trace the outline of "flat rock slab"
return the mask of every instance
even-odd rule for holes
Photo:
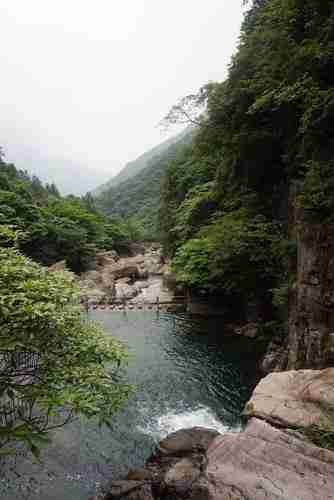
[[[305,440],[298,434],[287,430],[283,431],[261,420],[252,417],[243,432],[220,434],[210,430],[201,428],[187,429],[175,432],[161,442],[156,454],[151,457],[146,464],[146,468],[128,475],[127,480],[113,482],[110,491],[103,500],[283,500],[334,500],[334,452],[317,447]]]
[[[245,407],[244,414],[248,417],[258,417],[274,424],[286,427],[308,427],[315,424],[319,427],[326,427],[328,424],[329,414],[334,412],[334,368],[329,368],[324,370],[303,370],[274,373],[268,375],[262,379],[255,389],[251,398]]]
[[[288,432],[279,430],[263,421],[256,419],[251,419],[243,433],[229,433],[218,437],[211,443],[207,452],[208,465],[206,471],[206,479],[202,485],[203,497],[209,500],[222,500],[226,499],[241,500],[323,500],[334,499],[334,453],[317,447],[299,439]]]

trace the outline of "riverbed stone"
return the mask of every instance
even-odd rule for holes
[[[106,498],[109,499],[118,498],[123,497],[134,490],[140,488],[145,484],[143,481],[125,480],[118,480],[112,482],[112,486],[108,497]]]
[[[314,445],[299,433],[277,428],[263,420],[251,418],[242,433],[228,432],[222,435],[214,431],[197,427],[178,431],[160,442],[158,449],[146,463],[146,469],[152,473],[152,478],[145,481],[117,481],[112,483],[111,494],[104,499],[122,498],[124,500],[179,500],[183,498],[189,500],[325,500],[334,499],[334,452]]]
[[[136,468],[138,469],[130,470],[126,478],[127,480],[142,481],[148,480],[153,478],[153,476],[152,472],[147,469],[143,468]]]
[[[149,282],[146,280],[139,280],[134,283],[134,285],[137,289],[139,291],[141,290],[149,287]]]
[[[253,339],[257,338],[259,336],[260,332],[259,324],[257,323],[251,322],[239,328],[236,328],[235,331],[236,334],[239,335]]]
[[[190,429],[185,429],[179,430],[171,434],[159,443],[159,449],[162,454],[169,455],[182,455],[190,452],[207,450],[207,449],[211,442],[219,434],[216,430],[199,427],[195,427]]]
[[[192,483],[199,477],[200,473],[199,464],[193,463],[195,462],[188,458],[184,458],[176,463],[173,467],[169,469],[165,475],[164,480],[167,485],[169,485],[181,482],[188,482]]]
[[[100,267],[104,267],[113,264],[119,260],[119,256],[115,250],[111,250],[111,251],[98,252],[96,255],[96,265]]]
[[[126,300],[130,299],[136,296],[138,292],[137,288],[128,284],[124,283],[117,282],[115,285],[116,297],[116,299],[121,300],[125,299]]]
[[[328,427],[328,413],[334,413],[334,368],[329,368],[324,370],[303,370],[271,373],[261,380],[255,389],[251,398],[247,404],[244,411],[244,415],[248,417],[258,417],[274,424],[286,427],[308,427],[314,425],[321,427]]]
[[[59,272],[66,271],[68,270],[67,265],[65,260],[61,260],[63,261],[59,261],[52,265],[48,268],[50,272]]]

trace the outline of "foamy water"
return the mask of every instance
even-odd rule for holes
[[[228,431],[238,432],[242,429],[240,424],[231,427],[223,424],[209,407],[200,406],[197,409],[183,412],[168,412],[168,413],[152,419],[149,423],[144,426],[138,426],[138,431],[151,436],[156,440],[162,439],[171,433],[183,428],[202,427],[213,429],[223,434]]]

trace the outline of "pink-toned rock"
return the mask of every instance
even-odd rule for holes
[[[321,500],[334,499],[334,453],[317,447],[299,439],[290,433],[276,429],[266,422],[253,418],[242,433],[228,433],[215,439],[211,444],[207,453],[208,464],[206,469],[207,499],[214,500],[232,499],[271,500]]]
[[[251,398],[247,404],[244,411],[244,415],[248,417],[254,416],[275,424],[286,427],[296,426],[307,427],[311,425],[316,425],[320,427],[325,427],[328,422],[328,410],[334,411],[334,368],[330,368],[323,370],[304,370],[274,373],[268,375],[262,379],[255,389]]]
[[[145,469],[131,476],[132,480],[114,481],[111,486],[111,490],[104,500],[119,498],[126,500],[178,500],[182,498],[192,500],[334,500],[334,452],[320,448],[303,439],[300,434],[286,430],[280,430],[261,420],[252,417],[243,432],[237,433],[229,432],[223,435],[201,428],[183,429],[172,434],[160,442],[157,452],[147,461]]]

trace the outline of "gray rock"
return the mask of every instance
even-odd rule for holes
[[[144,468],[138,468],[140,469],[135,469],[130,471],[127,476],[126,478],[127,480],[142,481],[148,480],[153,478],[152,472]]]
[[[169,469],[165,475],[164,480],[167,485],[170,485],[181,481],[193,483],[199,476],[201,474],[199,469],[193,461],[187,458],[184,458],[178,462],[172,467]]]
[[[177,456],[196,451],[205,451],[208,447],[213,439],[219,434],[217,431],[200,427],[195,427],[190,429],[182,429],[171,434],[164,439],[159,444],[159,448],[160,452],[166,455],[177,455]]]
[[[127,300],[132,298],[136,296],[138,292],[137,288],[128,284],[124,283],[119,283],[118,281],[115,285],[116,295],[116,299],[120,300],[125,299]]]
[[[146,280],[135,281],[134,285],[137,289],[138,291],[142,291],[141,290],[149,287],[149,282]]]
[[[113,481],[111,490],[104,500],[119,498],[130,500],[178,500],[182,498],[189,500],[222,500],[226,499],[241,500],[334,500],[334,453],[317,447],[302,439],[298,433],[278,429],[262,420],[252,418],[242,433],[227,433],[222,435],[200,428],[195,428],[176,432],[161,442],[157,453],[148,460],[146,469],[151,476],[145,474],[146,481]],[[169,451],[162,453],[161,449]]]

